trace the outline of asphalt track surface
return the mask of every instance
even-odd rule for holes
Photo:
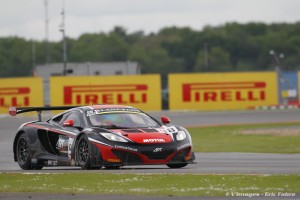
[[[196,158],[197,164],[189,165],[185,168],[181,169],[170,169],[164,165],[154,166],[125,167],[120,170],[109,170],[109,172],[128,173],[191,173],[214,174],[295,174],[300,174],[300,154],[265,154],[243,153],[196,153]],[[293,121],[300,121],[300,110],[283,110],[279,111],[249,111],[219,112],[172,112],[166,111],[149,113],[157,119],[162,115],[171,117],[171,122],[185,127],[196,126],[209,126],[235,124],[256,123],[288,122]],[[20,125],[25,122],[36,119],[36,116],[32,117],[25,117],[21,115],[16,117],[2,115],[0,118],[0,150],[1,154],[0,161],[0,171],[20,171],[19,166],[13,160],[13,156],[12,145],[15,132]],[[58,168],[63,170],[72,169],[75,171],[82,171],[72,168]],[[57,168],[44,168],[49,171],[56,171]]]
[[[189,165],[182,169],[170,169],[163,165],[151,166],[125,167],[119,170],[99,170],[99,173],[177,173],[206,174],[300,174],[300,154],[268,154],[246,153],[196,153],[196,158],[197,164]],[[236,124],[259,123],[294,122],[300,122],[300,110],[276,110],[272,111],[260,111],[206,112],[172,112],[166,111],[149,113],[158,119],[161,116],[169,116],[172,123],[187,127],[196,126],[208,126]],[[4,115],[0,115],[0,172],[15,172],[22,173],[18,165],[13,161],[12,144],[15,132],[20,125],[25,122],[36,119],[36,117],[26,117],[22,116],[12,117]],[[22,199],[26,198],[33,199],[80,199],[85,198],[80,195],[66,195],[54,194],[50,196],[39,194],[13,194],[0,194],[0,199]],[[200,199],[193,197],[139,197],[133,196],[107,195],[101,195],[101,199],[142,199],[146,200],[151,199]],[[67,172],[82,173],[79,168],[45,168],[39,172]],[[98,195],[89,195],[87,199],[100,199]],[[219,198],[221,199],[241,199],[236,197]],[[202,199],[220,199],[217,198],[203,197]],[[299,199],[299,194],[296,197],[287,199]],[[274,199],[283,199],[281,198],[271,198]]]

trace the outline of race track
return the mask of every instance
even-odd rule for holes
[[[246,153],[196,153],[196,158],[197,164],[189,165],[185,168],[181,169],[170,169],[165,166],[153,166],[125,167],[119,170],[101,170],[102,172],[131,173],[189,173],[212,174],[300,174],[300,154],[268,154]],[[170,116],[173,123],[184,126],[202,126],[224,124],[264,123],[279,122],[300,121],[300,110],[283,110],[281,111],[249,111],[219,112],[157,112],[149,113],[157,118],[162,115]],[[12,144],[15,132],[20,125],[25,122],[30,120],[34,120],[37,118],[20,116],[15,117],[5,116],[0,116],[0,150],[1,154],[0,161],[0,171],[17,171],[22,172],[17,164],[13,160]],[[78,172],[82,172],[77,168],[44,168],[43,172],[55,172],[58,170],[64,170]]]
[[[192,126],[199,126],[220,125],[243,124],[265,123],[288,122],[300,122],[300,110],[259,110],[237,111],[226,111],[204,112],[172,112],[166,111],[149,113],[158,119],[162,115],[171,117],[171,122],[178,125],[191,127]]]

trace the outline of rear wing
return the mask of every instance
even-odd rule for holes
[[[42,111],[60,110],[66,110],[78,107],[79,106],[56,106],[54,107],[48,106],[44,107],[9,107],[9,115],[14,116],[15,116],[22,113],[31,112],[36,111],[38,115],[38,120],[41,121],[42,121],[42,116],[41,118]]]

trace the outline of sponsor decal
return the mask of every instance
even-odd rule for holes
[[[102,109],[90,110],[86,112],[86,115],[87,117],[95,115],[102,114],[117,112],[125,112],[136,113],[141,112],[137,109],[131,108],[104,108]]]
[[[167,133],[165,129],[157,128],[156,130],[160,133]]]
[[[58,162],[53,160],[47,160],[49,161],[45,161],[44,164],[50,166],[57,166],[58,164]]]
[[[156,150],[155,148],[153,152],[155,153],[164,151],[163,150],[163,148],[156,148]]]
[[[29,106],[30,104],[30,93],[31,91],[29,87],[5,87],[1,88],[0,86],[0,107],[19,106]]]
[[[58,149],[64,148],[65,144],[64,146],[66,140],[60,139],[59,139],[56,146],[57,146],[57,150]]]
[[[162,143],[166,141],[163,139],[143,139],[143,142],[146,143]]]
[[[71,152],[72,154],[71,150],[74,139],[75,138],[69,138],[68,143],[68,158],[71,158]]]
[[[177,146],[177,150],[179,150],[192,145],[189,144],[191,143],[187,143],[182,145],[178,147]]]
[[[178,130],[175,126],[171,126],[169,127],[165,127],[167,133],[171,134],[174,133],[178,132]]]
[[[59,137],[58,143],[57,141],[56,148],[62,153],[68,153],[68,148],[69,144],[68,143],[68,139],[60,138]]]
[[[246,109],[256,106],[271,105],[278,104],[277,77],[276,73],[272,72],[238,72],[234,73],[220,73],[188,74],[169,74],[169,83],[170,97],[169,106],[170,110],[223,110]]]
[[[85,104],[89,105],[96,104],[136,104],[147,103],[148,95],[147,97],[148,86],[145,84],[118,84],[114,85],[84,85],[64,86],[64,102],[63,100],[64,105],[81,105]]]
[[[135,152],[139,151],[135,148],[125,146],[115,145],[114,147],[116,148],[128,150],[133,151],[137,151]]]
[[[92,132],[94,130],[91,128],[86,128],[82,131],[88,132]]]
[[[143,110],[161,110],[161,86],[160,75],[154,75],[140,75],[118,76],[87,76],[65,77],[50,77],[50,100],[52,106],[67,105],[88,105],[109,104],[128,105],[136,107]],[[99,107],[92,106],[94,109],[98,109]]]
[[[185,102],[215,102],[220,101],[220,102],[243,101],[264,101],[266,98],[266,89],[267,83],[262,81],[255,82],[225,82],[203,83],[186,83],[182,84],[182,94],[183,92],[182,101]]]

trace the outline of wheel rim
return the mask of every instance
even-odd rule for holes
[[[29,152],[28,149],[28,145],[26,140],[24,139],[26,138],[22,138],[19,140],[18,147],[18,159],[19,163],[24,164],[27,160],[29,155],[28,152]]]
[[[83,164],[87,163],[89,155],[89,146],[88,141],[84,138],[83,138],[79,141],[78,150],[78,160],[81,165],[85,165]]]

